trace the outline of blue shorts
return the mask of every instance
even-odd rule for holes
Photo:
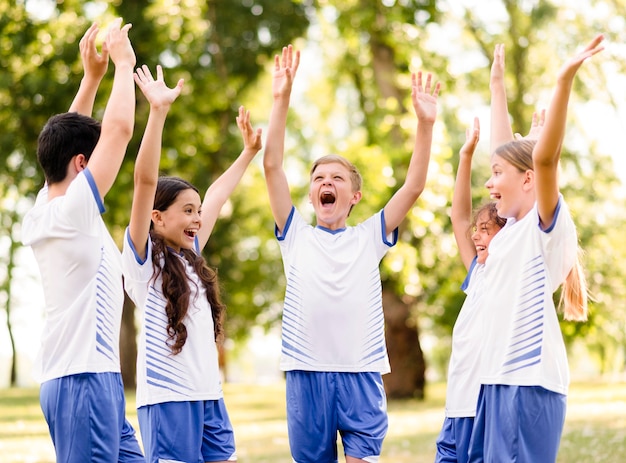
[[[144,463],[145,461],[135,435],[135,431],[125,418],[125,401],[121,375],[117,373],[86,373],[62,377],[44,382],[40,389],[40,402],[55,448],[57,463],[82,463],[86,462],[103,463]]]
[[[341,435],[343,447],[346,455],[373,463],[378,461],[388,424],[386,400],[381,373],[341,373],[298,371],[287,371],[286,376],[286,389],[288,434],[292,457],[296,463],[334,463],[338,461],[337,450],[337,431]]]
[[[537,386],[482,385],[479,396],[476,416],[469,450],[470,462],[502,463],[508,461],[514,461],[518,463],[554,463],[556,459],[565,419],[566,403],[566,396]]]
[[[474,417],[460,417],[450,418],[446,417],[444,421],[441,431],[436,443],[436,452],[435,463],[468,463],[468,452],[474,421]]]
[[[147,463],[157,463],[163,460],[170,461],[195,462],[236,461],[234,433],[223,399],[215,400],[179,402],[168,402],[145,406],[138,408],[138,417]]]

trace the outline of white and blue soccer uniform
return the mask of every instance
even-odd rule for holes
[[[332,453],[316,453],[316,447],[325,448],[332,445],[336,439],[337,429],[324,427],[323,419],[316,420],[314,415],[309,418],[302,412],[298,418],[295,411],[310,410],[311,414],[324,413],[323,407],[309,407],[316,402],[314,396],[309,397],[303,388],[324,389],[329,396],[326,400],[331,413],[337,413],[332,404],[339,400],[339,423],[335,423],[344,436],[344,447],[347,455],[376,461],[386,429],[386,405],[381,375],[390,371],[385,339],[381,284],[379,265],[385,253],[397,242],[397,230],[386,236],[383,210],[357,226],[334,230],[308,225],[297,210],[293,208],[282,233],[277,233],[287,282],[282,321],[282,348],[280,366],[283,371],[287,371],[287,395],[288,421],[292,453],[296,461],[334,461]],[[340,391],[336,398],[328,388],[347,387],[354,391],[353,400],[363,400],[363,407],[369,406],[368,395],[380,420],[372,423],[369,430],[367,420],[357,423],[359,416],[342,416]],[[361,447],[362,443],[351,443],[350,433],[358,434],[360,425],[363,432],[377,441],[376,445]],[[312,376],[302,372],[328,373],[334,376],[311,380]],[[349,378],[343,374],[361,375],[362,379]],[[318,442],[309,441],[312,435]],[[328,442],[318,432],[328,437]]]
[[[233,432],[223,402],[223,394],[211,307],[206,295],[205,287],[193,268],[183,256],[172,252],[172,257],[178,257],[185,268],[191,293],[188,311],[183,321],[187,331],[187,339],[180,353],[174,354],[170,347],[171,343],[167,330],[168,318],[165,312],[166,301],[163,294],[161,274],[153,278],[152,241],[148,239],[145,259],[138,257],[126,229],[122,256],[126,291],[140,311],[142,319],[137,362],[137,390],[136,401],[147,461],[162,459],[183,460],[182,455],[188,455],[201,461],[235,460]],[[228,449],[220,453],[209,454],[200,452],[205,427],[198,404],[202,407],[216,407],[223,416],[218,420],[228,429],[222,429],[227,435]],[[179,446],[189,435],[192,440],[186,448],[179,449],[179,455],[165,455],[168,445],[164,444],[165,439],[172,439],[172,445]],[[195,403],[189,412],[185,403]],[[194,251],[199,254],[197,239]],[[171,416],[167,420],[165,408]],[[198,455],[186,453],[197,451]],[[163,406],[151,409],[153,405]],[[148,449],[146,442],[153,447]],[[177,421],[178,417],[185,422]]]
[[[36,362],[35,374],[42,387],[40,396],[55,444],[59,461],[67,461],[68,454],[98,462],[93,455],[80,457],[80,451],[88,452],[94,449],[81,444],[81,450],[71,446],[81,443],[81,434],[89,442],[91,432],[97,433],[103,446],[109,448],[101,455],[117,454],[122,433],[130,437],[131,453],[139,450],[132,430],[124,419],[124,399],[120,373],[119,340],[123,301],[122,275],[120,253],[101,217],[104,207],[95,183],[89,169],[84,169],[69,186],[65,194],[48,201],[47,186],[39,192],[34,207],[24,218],[22,229],[22,242],[33,250],[40,271],[45,301],[45,322],[41,345]],[[61,397],[84,386],[99,399],[103,408],[112,410],[96,420],[85,417],[86,423],[79,422],[81,412],[89,415],[89,409],[77,410],[76,397]],[[57,414],[68,416],[69,409],[77,419],[64,421]],[[84,378],[84,374],[101,374],[99,378]],[[112,387],[111,394],[103,393]],[[99,380],[102,391],[97,391]],[[115,421],[107,423],[107,417]]]
[[[462,287],[467,295],[453,328],[452,341],[452,348],[448,371],[445,411],[446,418],[437,442],[437,449],[436,462],[466,462],[468,457],[468,450],[480,387],[480,354],[482,342],[482,307],[484,291],[484,264],[478,264],[475,256]]]
[[[552,225],[542,231],[539,225],[539,217],[536,204],[526,216],[519,220],[508,219],[506,225],[491,241],[485,271],[484,322],[484,336],[481,358],[481,388],[473,438],[472,452],[484,453],[484,461],[498,461],[507,452],[516,454],[517,461],[552,461],[556,457],[564,420],[565,400],[569,384],[569,371],[565,346],[553,300],[553,294],[563,282],[575,264],[578,246],[575,227],[564,199],[560,196]],[[519,438],[497,439],[508,434],[518,435],[520,429],[524,429]],[[512,430],[505,427],[504,422],[511,423]],[[485,409],[493,410],[500,416],[495,416]],[[508,415],[509,421],[503,420]]]

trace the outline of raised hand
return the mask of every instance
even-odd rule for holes
[[[603,50],[604,47],[600,45],[604,38],[603,34],[599,34],[580,52],[565,63],[559,72],[557,79],[559,81],[571,81],[578,70],[584,61]]]
[[[537,140],[543,128],[545,122],[545,118],[546,110],[544,109],[539,112],[541,113],[534,112],[532,118],[531,127],[528,134],[525,137],[518,133],[515,133],[515,140],[527,139],[532,140]]]
[[[417,116],[420,122],[429,122],[434,123],[437,113],[437,99],[441,86],[438,81],[433,87],[432,82],[432,75],[428,72],[424,86],[422,82],[422,71],[412,74],[412,90],[411,94],[412,98],[412,102]]]
[[[104,46],[106,46],[111,59],[117,67],[122,64],[128,64],[132,67],[134,67],[136,63],[136,57],[128,36],[128,33],[133,24],[127,24],[122,27],[122,18],[116,18],[111,25],[108,30]]]
[[[465,142],[461,148],[459,152],[460,156],[467,156],[472,157],[474,153],[480,137],[480,123],[478,117],[475,117],[473,123],[473,129],[467,128],[466,131],[466,138]]]
[[[95,42],[99,29],[98,25],[94,23],[89,28],[79,42],[79,48],[84,70],[85,77],[100,81],[107,71],[109,56],[108,49],[106,41],[103,43],[101,55],[96,49]]]
[[[250,122],[250,113],[243,106],[239,106],[239,114],[236,118],[237,125],[242,135],[244,143],[244,149],[247,150],[257,152],[262,149],[262,131],[259,127],[255,132]]]
[[[156,81],[153,77],[147,65],[141,67],[136,69],[134,76],[134,80],[150,104],[152,108],[168,108],[175,101],[182,91],[184,80],[180,78],[174,88],[168,88],[164,81],[162,66],[156,65]]]
[[[505,61],[505,52],[503,44],[496,44],[494,51],[494,57],[491,68],[490,77],[490,85],[499,84],[503,84],[504,79]]]
[[[275,58],[272,89],[274,98],[289,97],[291,92],[293,82],[299,65],[300,55],[300,51],[294,51],[292,45],[288,45],[287,47],[283,47],[281,56],[276,55]]]

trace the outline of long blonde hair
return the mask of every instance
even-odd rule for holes
[[[562,284],[560,300],[558,306],[558,310],[563,312],[565,320],[576,321],[586,321],[588,313],[588,291],[587,284],[581,257],[582,249],[578,246],[575,263]],[[511,141],[497,148],[494,153],[511,164],[521,172],[534,169],[532,161],[532,152],[536,144],[536,140],[523,139]]]

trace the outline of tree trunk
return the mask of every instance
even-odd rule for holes
[[[410,315],[410,306],[403,302],[393,291],[383,288],[383,301],[387,347],[391,366],[391,373],[383,376],[386,391],[388,398],[424,398],[425,376],[425,361],[419,340],[417,327]]]
[[[125,389],[130,390],[134,390],[136,386],[137,333],[135,322],[135,307],[129,297],[125,294],[120,335],[120,351],[121,373]]]

